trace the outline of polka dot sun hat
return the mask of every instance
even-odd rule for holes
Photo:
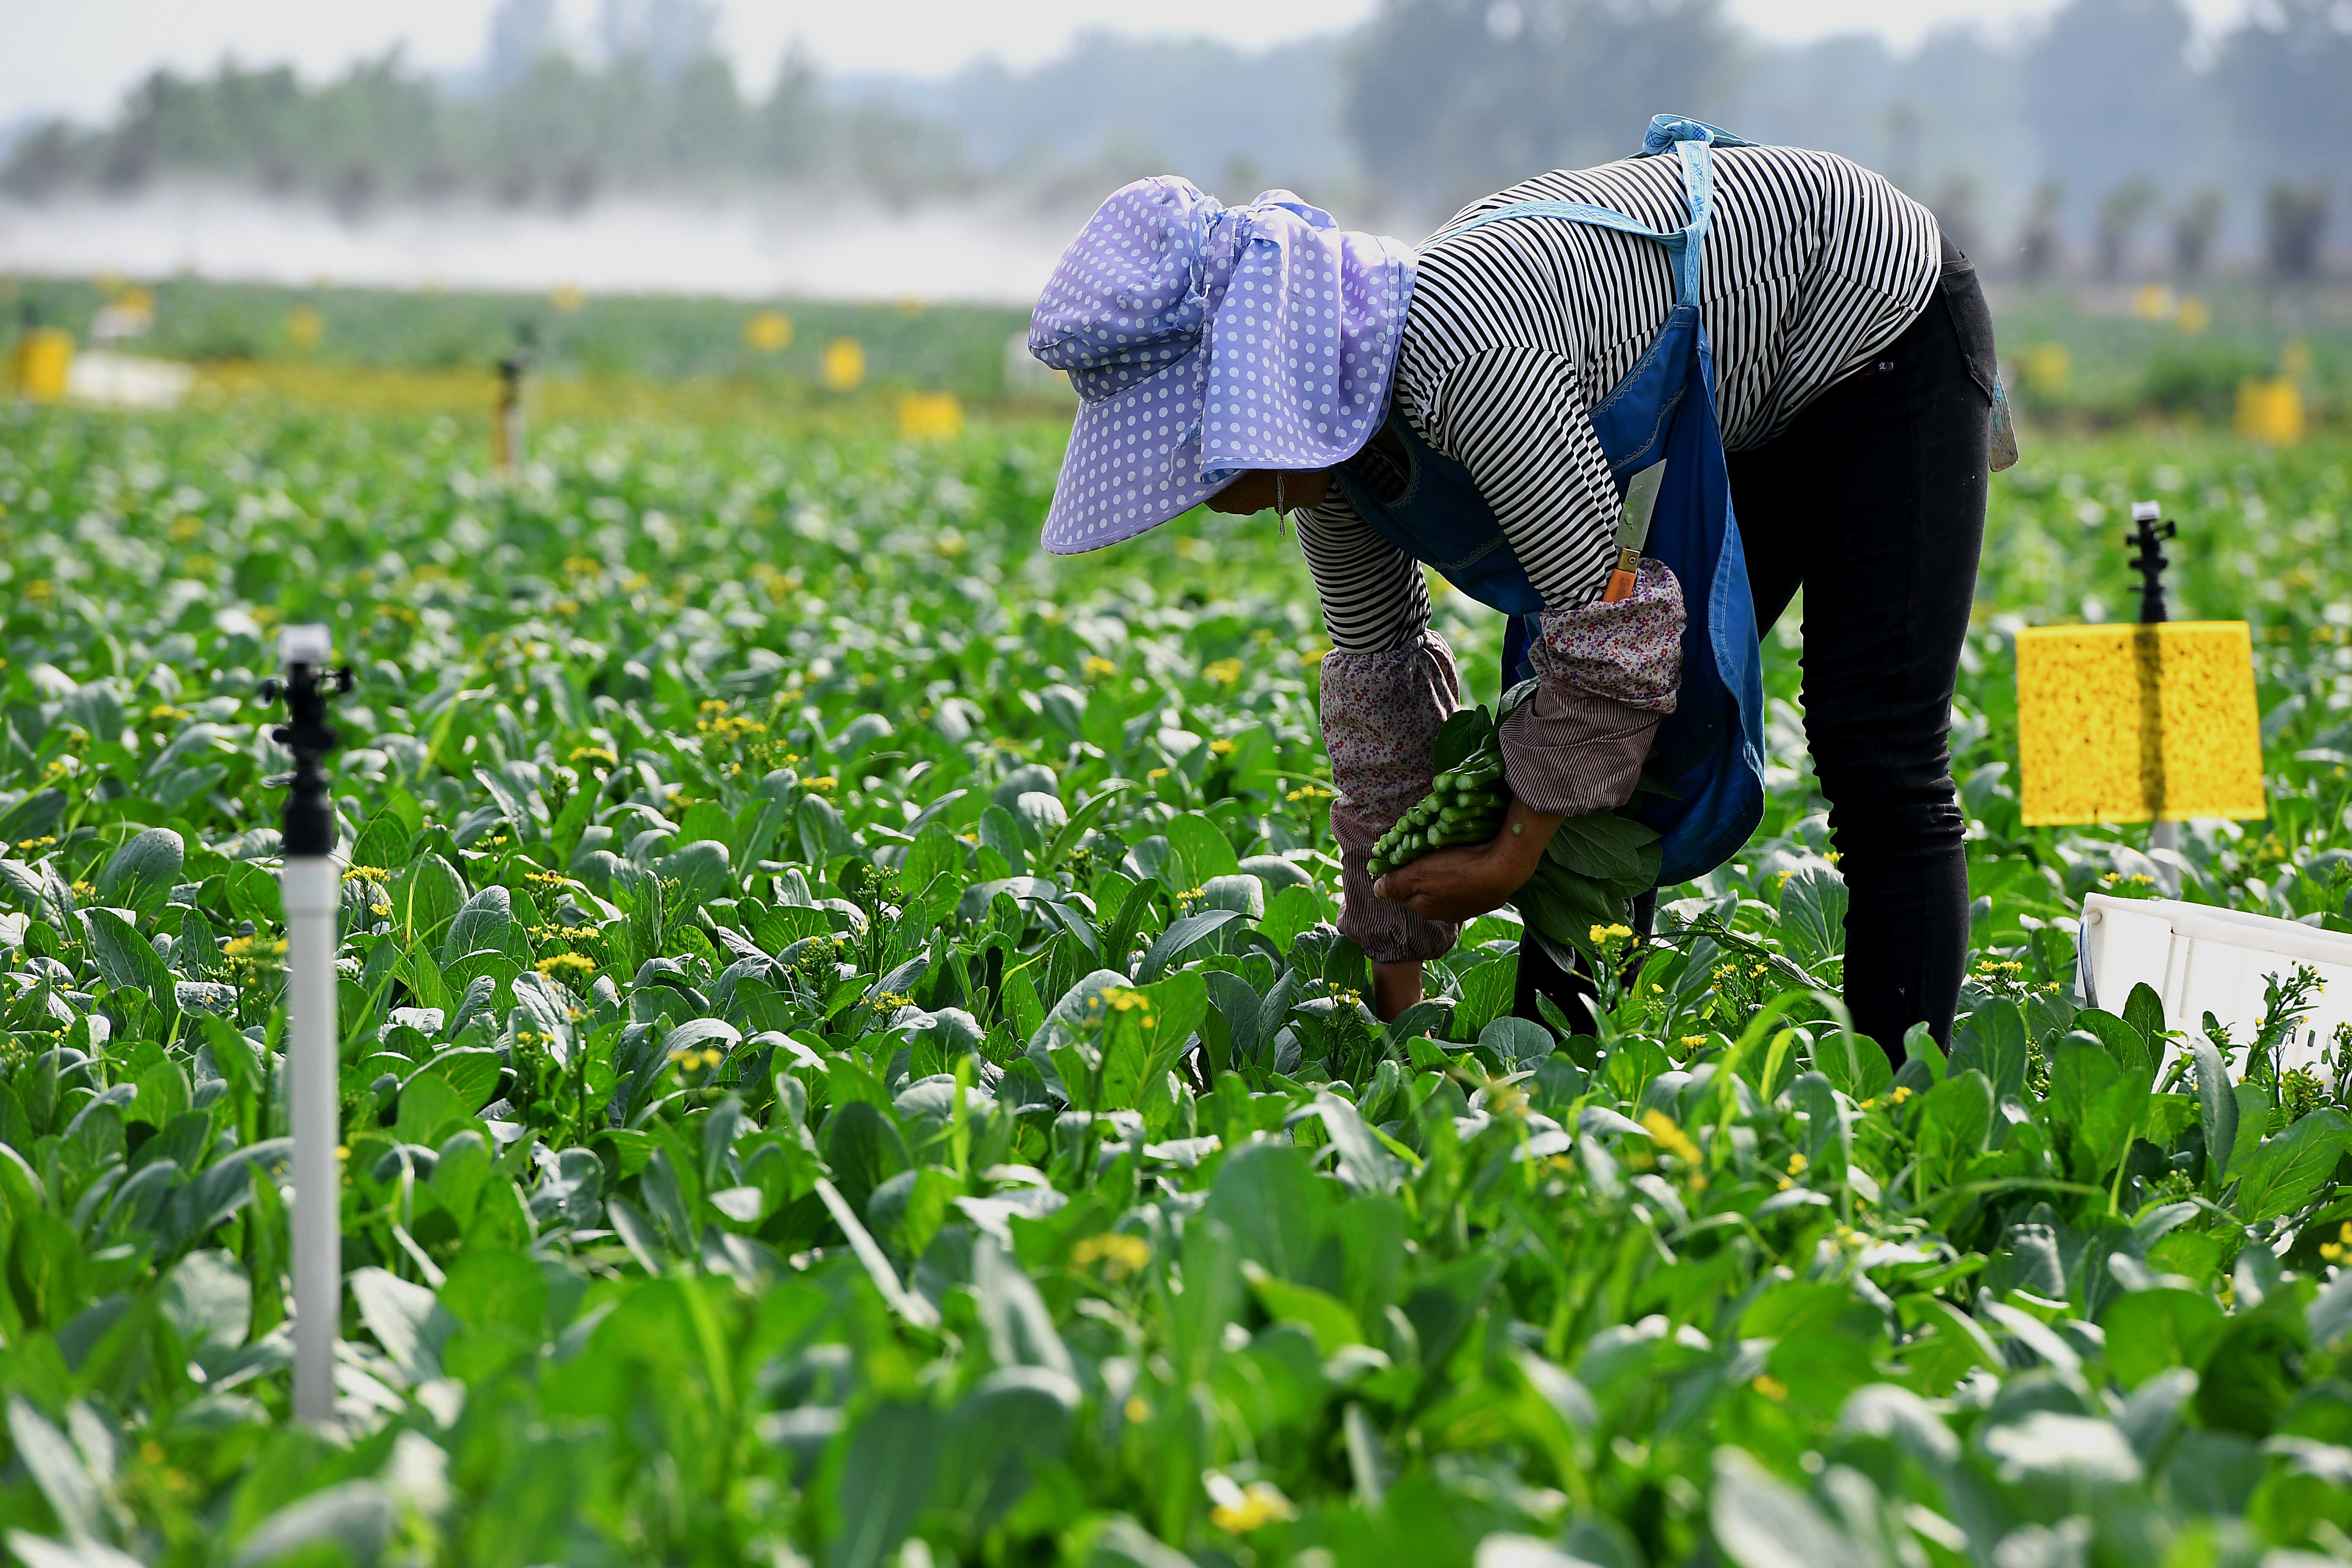
[[[1049,552],[1074,554],[1128,540],[1191,509],[1247,468],[1320,469],[1355,455],[1382,421],[1411,285],[1411,250],[1395,240],[1337,228],[1329,216],[1284,190],[1265,193],[1246,207],[1226,208],[1185,179],[1160,175],[1129,184],[1106,200],[1064,254],[1035,309],[1027,344],[1041,363],[1067,373],[1083,400],[1043,534]]]

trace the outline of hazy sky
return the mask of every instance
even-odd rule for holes
[[[126,87],[158,64],[205,70],[226,52],[251,64],[290,61],[310,75],[330,74],[352,58],[403,43],[413,61],[436,68],[464,66],[478,59],[493,0],[0,0],[0,126],[28,113],[64,111],[85,119],[105,114]],[[1125,28],[1136,8],[1116,0],[722,0],[725,39],[751,85],[763,85],[787,43],[799,37],[824,68],[943,74],[984,52],[1024,65],[1054,55],[1084,27]],[[1997,28],[2014,28],[2052,9],[2056,0],[1728,0],[1728,10],[1748,26],[1768,37],[1793,41],[1835,32],[1872,29],[1904,46],[1937,23],[1972,19]],[[1370,13],[1374,0],[1191,0],[1162,14],[1181,31],[1213,35],[1249,47],[1349,26]],[[2225,24],[2243,0],[2189,0],[2207,27]],[[575,36],[586,37],[595,0],[560,0]]]

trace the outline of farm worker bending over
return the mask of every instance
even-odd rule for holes
[[[1048,549],[1072,554],[1128,540],[1201,503],[1234,514],[1271,508],[1295,516],[1333,648],[1321,664],[1322,713],[1344,868],[1342,928],[1375,963],[1377,1011],[1388,1018],[1421,997],[1421,963],[1450,951],[1462,922],[1511,900],[1564,817],[1627,804],[1646,770],[1643,818],[1663,833],[1663,886],[1707,872],[1738,849],[1762,813],[1759,634],[1805,588],[1803,693],[1809,742],[1850,892],[1844,987],[1855,1024],[1898,1060],[1908,1025],[1948,1032],[1965,962],[1969,897],[1947,728],[1981,537],[1991,445],[2006,441],[1989,312],[1970,266],[1926,211],[1876,175],[1832,154],[1750,145],[1711,126],[1659,116],[1638,156],[1590,170],[1551,172],[1474,203],[1421,248],[1336,226],[1328,214],[1279,189],[1230,209],[1180,177],[1141,179],[1110,195],[1067,249],[1034,312],[1031,352],[1070,375],[1084,400],[1044,532]],[[1510,617],[1503,681],[1540,683],[1501,731],[1509,815],[1491,844],[1436,852],[1371,880],[1370,847],[1433,781],[1432,737],[1460,698],[1452,651],[1432,628],[1423,564]],[[1521,945],[1516,1011],[1531,1017],[1538,991],[1575,1011],[1580,984],[1530,941]]]

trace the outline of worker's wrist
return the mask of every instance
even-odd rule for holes
[[[1420,1002],[1423,995],[1423,963],[1417,959],[1390,962],[1375,962],[1373,965],[1374,1012],[1383,1022],[1391,1020],[1407,1008]]]
[[[1515,799],[1507,813],[1506,822],[1487,848],[1497,868],[1511,874],[1511,886],[1515,888],[1526,881],[1538,868],[1550,841],[1564,817],[1559,815],[1541,813]]]

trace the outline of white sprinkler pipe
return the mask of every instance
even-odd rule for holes
[[[281,633],[282,678],[264,685],[264,700],[287,701],[289,722],[273,731],[273,739],[291,751],[295,763],[284,821],[281,896],[288,933],[288,1018],[285,1056],[293,1153],[292,1248],[295,1415],[305,1423],[329,1423],[334,1416],[334,1353],[341,1310],[340,1237],[341,1174],[336,960],[341,876],[334,859],[336,825],[324,759],[338,739],[325,719],[328,699],[351,688],[349,669],[329,670],[330,632],[324,625],[289,625]]]
[[[293,1143],[292,1270],[295,1303],[294,1405],[298,1420],[326,1423],[334,1416],[333,1356],[341,1317],[339,1065],[335,963],[341,874],[332,858],[304,856],[287,859],[280,882],[288,931],[289,1016],[286,1058]]]

